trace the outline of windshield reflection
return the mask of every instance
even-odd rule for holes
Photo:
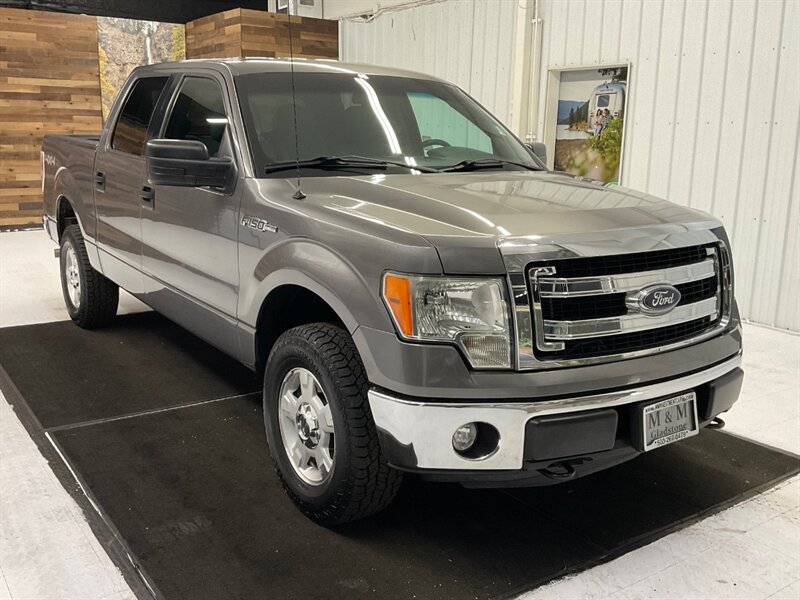
[[[382,126],[391,150],[393,154],[398,155],[402,153],[397,136],[389,120],[382,107],[374,88],[363,78],[357,76],[353,80],[362,87],[366,92],[370,104],[374,114]]]
[[[302,167],[304,176],[338,175],[342,171],[359,174],[380,168],[389,172],[433,172],[447,168],[462,171],[501,169],[539,169],[530,151],[496,119],[455,86],[432,80],[323,71],[295,73],[293,107],[291,72],[241,74],[235,79],[247,136],[258,176],[285,176],[285,171],[269,167],[297,160],[307,163]],[[359,157],[358,163],[346,161],[346,157]],[[338,159],[325,162],[315,160],[323,157]],[[369,163],[384,160],[384,165]]]

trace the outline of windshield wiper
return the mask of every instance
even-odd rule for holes
[[[324,169],[345,169],[349,168],[378,169],[384,170],[391,166],[395,166],[410,170],[415,169],[419,171],[434,172],[437,170],[427,167],[421,167],[413,166],[403,163],[357,156],[322,156],[316,158],[297,161],[287,161],[267,164],[264,169],[265,174],[271,173],[289,169],[310,167]]]
[[[483,158],[485,159],[464,160],[454,165],[448,167],[440,168],[439,172],[454,172],[469,171],[481,169],[498,168],[502,168],[508,165],[520,167],[529,170],[541,170],[533,165],[529,165],[524,163],[492,158]]]

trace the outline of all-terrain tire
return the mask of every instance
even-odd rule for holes
[[[91,329],[109,324],[116,316],[119,298],[119,287],[93,268],[90,263],[79,225],[74,224],[66,227],[62,234],[60,244],[60,269],[62,290],[65,302],[70,318],[82,328]],[[75,300],[75,282],[77,282],[79,294]],[[71,297],[70,287],[73,288]]]
[[[351,336],[342,328],[326,323],[316,323],[294,327],[279,337],[268,358],[264,382],[264,412],[268,441],[274,466],[289,497],[306,516],[325,526],[333,526],[367,517],[384,509],[393,499],[400,488],[402,473],[390,467],[382,454],[367,395],[369,386],[361,360]],[[291,464],[281,431],[279,408],[279,396],[284,380],[292,369],[305,369],[311,372],[320,384],[333,418],[335,444],[332,468],[326,480],[316,485],[310,485],[300,478]]]

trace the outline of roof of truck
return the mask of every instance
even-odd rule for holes
[[[140,67],[139,70],[162,70],[179,71],[207,67],[226,68],[234,75],[256,73],[289,72],[294,64],[294,71],[298,73],[304,72],[333,73],[339,72],[349,74],[377,75],[403,77],[442,81],[434,76],[412,71],[378,66],[343,62],[331,59],[277,58],[249,57],[245,58],[219,58],[191,59],[178,62],[164,63]]]

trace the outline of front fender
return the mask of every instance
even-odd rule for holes
[[[282,285],[297,285],[317,294],[333,309],[351,333],[360,325],[388,331],[393,330],[388,314],[380,301],[380,276],[369,281],[344,257],[327,247],[307,238],[290,238],[269,248],[242,276],[239,300],[239,321],[255,329],[261,305],[271,292]]]

